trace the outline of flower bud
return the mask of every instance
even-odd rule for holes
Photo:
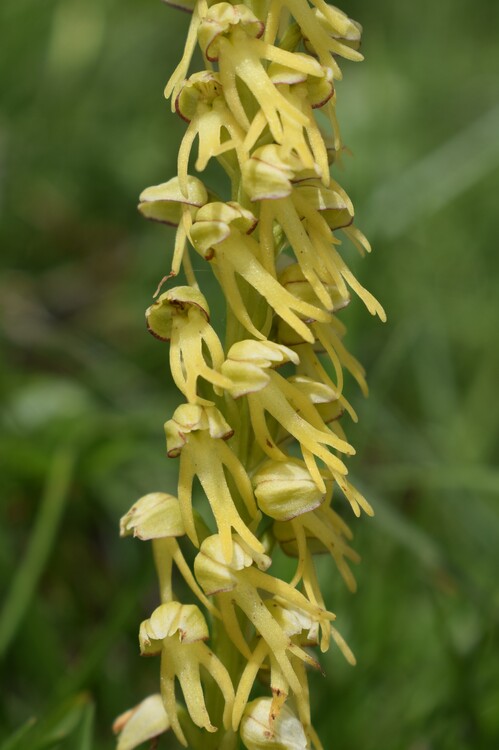
[[[182,207],[187,206],[192,213],[207,202],[208,194],[202,182],[197,177],[187,176],[187,198],[181,191],[178,177],[171,178],[168,182],[146,188],[140,195],[138,208],[144,217],[150,220],[178,227],[182,216]]]
[[[253,477],[254,490],[260,509],[270,517],[280,521],[287,521],[316,508],[323,502],[324,498],[310,474],[304,463],[296,459],[290,459],[286,462],[268,461],[258,470]]]
[[[170,728],[170,723],[164,708],[161,695],[155,694],[148,697],[136,706],[118,717],[113,724],[113,730],[115,734],[119,734],[116,750],[132,750],[142,744],[159,736]]]
[[[241,722],[240,735],[247,750],[307,750],[308,742],[302,724],[287,705],[283,706],[278,716],[270,728],[270,718],[272,698],[258,698],[248,704]]]
[[[179,537],[184,535],[185,531],[181,516],[178,498],[165,493],[155,492],[140,498],[122,518],[120,522],[120,533],[122,537],[132,535],[142,540],[147,540],[160,538]]]
[[[161,340],[165,341],[171,339],[172,319],[173,315],[187,317],[191,310],[198,311],[208,322],[210,313],[207,301],[200,291],[191,286],[182,286],[173,288],[162,294],[146,311],[146,319],[147,327],[151,334]]]

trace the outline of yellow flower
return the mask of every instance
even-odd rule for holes
[[[254,567],[252,557],[235,540],[233,546],[233,557],[228,563],[223,553],[219,536],[215,535],[204,540],[196,557],[194,565],[196,577],[207,596],[216,595],[228,636],[247,659],[251,660],[252,656],[242,632],[240,624],[234,609],[235,605],[242,611],[269,648],[289,685],[295,694],[301,694],[302,687],[290,660],[291,655],[315,667],[317,663],[302,648],[291,642],[289,636],[269,610],[269,601],[264,602],[259,593],[261,590],[276,597],[280,605],[297,609],[309,615],[323,627],[327,627],[328,623],[335,618],[334,614],[310,603],[306,597],[290,585]]]
[[[226,362],[222,365],[222,373],[234,382],[230,391],[235,397],[246,396],[252,425],[257,443],[270,458],[280,461],[286,460],[286,456],[277,446],[269,431],[266,419],[267,413],[291,435],[298,441],[306,465],[319,489],[325,492],[325,484],[316,462],[316,458],[324,462],[336,480],[347,473],[346,467],[340,459],[327,449],[332,448],[350,456],[355,453],[352,446],[340,438],[325,424],[316,408],[296,386],[271,369],[270,365],[258,358],[258,352],[254,352],[251,341],[237,342],[229,351]],[[254,376],[255,370],[259,372],[259,377]]]
[[[207,625],[199,609],[194,605],[182,605],[177,602],[169,602],[159,606],[147,620],[143,621],[140,627],[139,640],[142,655],[150,655],[161,654],[161,693],[165,710],[177,739],[185,746],[188,746],[177,716],[174,681],[177,677],[181,687],[190,717],[194,723],[210,732],[218,730],[211,723],[205,703],[200,673],[200,666],[204,667],[213,678],[222,692],[225,702],[223,722],[226,729],[230,723],[234,693],[230,677],[225,667],[204,642],[208,637]]]
[[[241,676],[236,692],[233,714],[233,727],[237,728],[246,705],[254,682],[258,673],[265,669],[265,660],[269,660],[272,699],[267,701],[265,705],[267,711],[266,723],[272,732],[278,726],[282,711],[286,712],[286,702],[292,689],[273,653],[264,640],[260,638]],[[284,607],[277,601],[271,601],[266,603],[269,610],[294,645],[302,647],[314,646],[317,642],[318,630],[317,622],[302,611],[288,606]],[[290,654],[290,660],[301,687],[300,693],[294,695],[294,701],[302,727],[308,740],[318,749],[323,748],[311,723],[308,679],[306,670],[307,664],[294,654]],[[327,631],[328,637],[332,636],[349,663],[355,665],[355,658],[339,632],[329,624]],[[319,663],[315,663],[315,668],[320,669]]]
[[[132,535],[142,540],[153,540],[153,550],[160,581],[161,601],[166,602],[173,599],[172,576],[172,568],[174,563],[189,587],[197,597],[214,616],[219,617],[219,612],[203,593],[195,579],[183,555],[179,545],[177,539],[185,535],[185,531],[178,499],[166,493],[157,492],[141,497],[121,519],[120,524],[120,536],[124,537]]]
[[[333,95],[332,75],[330,69],[324,68],[322,78],[305,74],[278,63],[273,63],[269,66],[268,74],[271,81],[294,108],[303,113],[307,120],[306,125],[284,113],[280,116],[283,132],[282,145],[285,155],[294,151],[302,164],[302,168],[318,172],[325,185],[330,181],[327,149],[312,111],[312,109],[322,107]],[[264,111],[260,110],[254,117],[244,142],[247,149],[251,150],[266,128],[267,120]]]
[[[237,687],[232,720],[234,729],[237,729],[249,698],[252,687],[259,672],[265,669],[264,662],[268,659],[270,670],[270,685],[272,692],[272,701],[269,707],[269,723],[272,728],[290,694],[290,685],[271,649],[264,638],[260,638],[245,666]],[[275,600],[266,600],[265,605],[293,645],[300,646],[310,646],[316,644],[317,622],[307,614],[302,611],[288,607],[283,607]],[[295,702],[300,706],[299,711],[303,712],[302,703],[307,704],[308,700],[308,682],[306,674],[306,663],[296,655],[290,653],[289,658],[300,685],[300,693],[295,695]],[[312,666],[320,670],[320,665],[316,661]]]
[[[335,238],[327,220],[338,222],[338,211],[348,211],[350,224],[353,216],[353,208],[350,201],[342,189],[335,183],[329,189],[299,178],[304,166],[282,147],[274,144],[257,149],[243,167],[243,182],[245,190],[252,201],[266,201],[265,221],[271,224],[276,221],[282,229],[294,253],[303,274],[319,300],[327,310],[334,310],[335,304],[328,290],[328,285],[334,286],[344,300],[348,299],[347,284],[358,294],[370,312],[385,320],[386,316],[380,304],[357,280],[334,247],[339,241]],[[350,235],[358,242],[361,234],[357,232]],[[269,167],[273,169],[274,180],[269,179]],[[279,184],[279,189],[275,190],[274,183]]]
[[[204,170],[210,159],[224,154],[235,149],[240,166],[248,157],[247,148],[244,143],[245,133],[228,107],[225,101],[219,75],[212,71],[202,71],[192,75],[184,82],[175,102],[177,112],[189,125],[179,150],[178,159],[179,183],[185,195],[188,188],[188,163],[191,150],[195,137],[199,138],[198,158],[195,163],[196,170],[200,171]]]
[[[325,74],[320,64],[309,55],[297,55],[269,44],[261,39],[265,28],[264,24],[245,5],[231,5],[225,1],[214,5],[209,8],[199,28],[199,40],[201,48],[207,59],[211,61],[218,61],[220,78],[224,89],[224,95],[229,107],[244,129],[248,129],[250,125],[247,112],[241,100],[237,84],[238,80],[246,84],[263,112],[273,137],[277,142],[282,143],[284,139],[282,119],[287,118],[296,121],[305,127],[310,119],[298,109],[278,91],[272,82],[262,61],[275,62],[285,65],[292,69],[308,75],[321,77]]]
[[[175,177],[165,183],[147,188],[140,195],[138,208],[144,217],[150,220],[177,227],[175,246],[173,254],[171,275],[177,275],[180,269],[180,265],[186,249],[186,237],[191,224],[192,213],[198,208],[206,203],[208,199],[208,194],[202,182],[194,177],[188,175],[187,184],[182,191],[179,178]]]
[[[313,19],[310,25],[312,27],[309,35],[304,28],[305,46],[312,54],[316,54],[324,65],[335,66],[335,56],[340,56],[352,61],[363,61],[363,56],[358,51],[360,47],[362,28],[359,23],[351,19],[338,8],[332,7],[322,0],[318,2],[312,1],[316,8],[312,13]],[[297,2],[305,4],[302,0],[293,0]]]
[[[310,331],[299,315],[311,319],[326,322],[330,319],[328,313],[316,306],[301,301],[282,287],[272,274],[268,272],[259,260],[260,246],[248,233],[254,228],[256,221],[254,216],[234,202],[226,203],[208,203],[197,212],[190,234],[193,245],[205,259],[214,261],[217,275],[234,314],[241,324],[256,338],[264,339],[265,335],[255,326],[243,300],[236,276],[240,276],[263,297],[268,304],[279,316],[300,333],[304,340],[312,341],[313,337]]]
[[[364,369],[357,359],[350,354],[343,343],[342,338],[346,332],[346,327],[335,314],[328,325],[324,325],[316,321],[310,323],[310,327],[316,338],[316,343],[312,345],[303,341],[292,328],[281,322],[278,327],[279,340],[287,346],[297,348],[300,358],[300,364],[299,371],[323,382],[328,384],[335,389],[343,406],[348,410],[354,421],[358,421],[356,415],[349,403],[342,397],[343,387],[343,367],[350,373],[358,383],[364,395],[369,394]],[[279,277],[281,284],[290,290],[296,296],[308,302],[311,296],[311,289],[304,277],[298,264],[291,264],[285,268]],[[336,287],[330,284],[328,291],[334,302],[334,314],[350,303],[350,298],[344,299],[339,295]],[[321,352],[326,353],[335,370],[336,382],[334,383],[317,356]]]
[[[220,536],[225,557],[229,561],[233,556],[231,528],[235,530],[256,554],[263,552],[263,546],[240,516],[227,480],[229,476],[248,515],[254,520],[259,518],[250,480],[241,462],[225,442],[234,433],[219,411],[214,407],[183,404],[176,409],[172,418],[165,425],[168,456],[173,457],[180,455],[179,498],[181,512],[187,535],[195,545],[199,546],[192,510],[192,482],[197,477],[212,509]]]
[[[189,402],[209,405],[214,403],[198,396],[197,389],[197,379],[201,377],[213,385],[217,394],[222,389],[230,386],[230,381],[220,374],[219,370],[224,360],[224,354],[222,346],[217,335],[209,323],[209,305],[200,291],[189,286],[172,288],[162,295],[146,311],[147,327],[157,339],[170,341],[170,369],[176,385]],[[211,360],[211,366],[207,363],[204,351],[208,353]]]

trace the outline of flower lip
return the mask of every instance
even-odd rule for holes
[[[249,38],[261,38],[265,30],[265,24],[252,13],[250,9],[243,5],[232,5],[226,2],[222,2],[211,6],[202,21],[198,34],[199,43],[207,59],[211,62],[217,62],[219,53],[218,46],[218,38],[222,35],[229,34],[236,27],[242,28]]]

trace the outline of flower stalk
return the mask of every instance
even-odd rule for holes
[[[352,652],[335,626],[316,573],[315,555],[327,552],[350,591],[357,587],[350,565],[359,561],[344,513],[373,515],[371,506],[348,479],[347,458],[355,452],[342,427],[343,415],[358,419],[345,394],[345,373],[349,373],[367,395],[364,369],[345,347],[341,312],[355,293],[373,315],[386,319],[382,306],[356,279],[345,260],[344,239],[364,255],[371,247],[354,222],[353,202],[329,172],[343,150],[336,119],[337,81],[341,79],[340,59],[360,61],[360,25],[322,0],[249,0],[244,4],[198,0],[171,2],[192,13],[184,54],[164,91],[174,110],[188,125],[178,153],[178,176],[142,191],[138,210],[150,220],[176,227],[176,237],[165,273],[145,318],[150,333],[169,347],[171,377],[185,400],[165,422],[167,456],[179,462],[179,484],[174,496],[160,491],[142,497],[121,520],[121,534],[151,540],[160,584],[159,605],[140,626],[140,653],[161,656],[159,691],[117,720],[118,750],[127,750],[170,730],[181,744],[192,748],[235,750],[242,744],[247,750],[323,748],[312,723],[307,670],[321,668],[313,650],[326,651],[333,640],[350,664],[356,663]],[[223,341],[211,325],[209,305],[193,270],[192,253],[214,274],[227,303],[227,326]],[[227,173],[227,199],[217,196],[197,175],[215,158]],[[273,557],[284,554],[297,561],[288,581],[272,573]],[[174,567],[198,604],[178,599],[172,576]],[[188,74],[196,44],[202,53],[205,69]],[[196,482],[201,490],[201,505],[193,497]],[[174,283],[182,269],[187,283]],[[193,567],[186,562],[195,553]]]

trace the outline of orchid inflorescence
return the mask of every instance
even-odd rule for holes
[[[340,313],[355,292],[370,312],[385,320],[383,308],[352,274],[341,248],[345,238],[363,254],[371,247],[355,223],[350,197],[330,175],[330,166],[341,160],[342,148],[336,117],[336,81],[342,77],[337,59],[360,60],[361,26],[322,0],[250,0],[245,4],[199,0],[170,0],[192,14],[185,51],[165,90],[173,108],[188,124],[178,155],[178,177],[142,191],[138,210],[149,220],[177,227],[170,267],[146,313],[147,327],[157,339],[168,342],[171,376],[185,400],[165,423],[167,456],[180,462],[177,496],[157,491],[139,499],[121,521],[121,533],[152,541],[160,585],[160,604],[140,626],[140,653],[161,656],[160,694],[152,695],[117,720],[118,750],[128,750],[171,729],[183,746],[234,749],[241,743],[249,750],[322,748],[311,722],[307,668],[320,669],[312,647],[327,651],[332,638],[351,664],[355,661],[323,599],[315,565],[316,554],[328,552],[349,589],[356,588],[350,565],[360,559],[351,546],[352,534],[342,515],[342,497],[355,513],[372,514],[371,506],[347,478],[346,458],[354,453],[339,421],[345,412],[356,421],[356,413],[344,394],[345,370],[367,391],[363,368],[345,347]],[[209,304],[198,285],[191,254],[196,253],[211,268],[227,303],[227,331],[223,342],[211,324]],[[190,172],[191,156],[199,173],[215,158],[224,169],[231,184],[230,200],[224,201]],[[279,551],[297,561],[287,582],[268,570]],[[179,602],[174,589],[174,566],[198,603]],[[206,69],[187,76],[196,44],[200,47]],[[183,269],[187,284],[159,290]]]

